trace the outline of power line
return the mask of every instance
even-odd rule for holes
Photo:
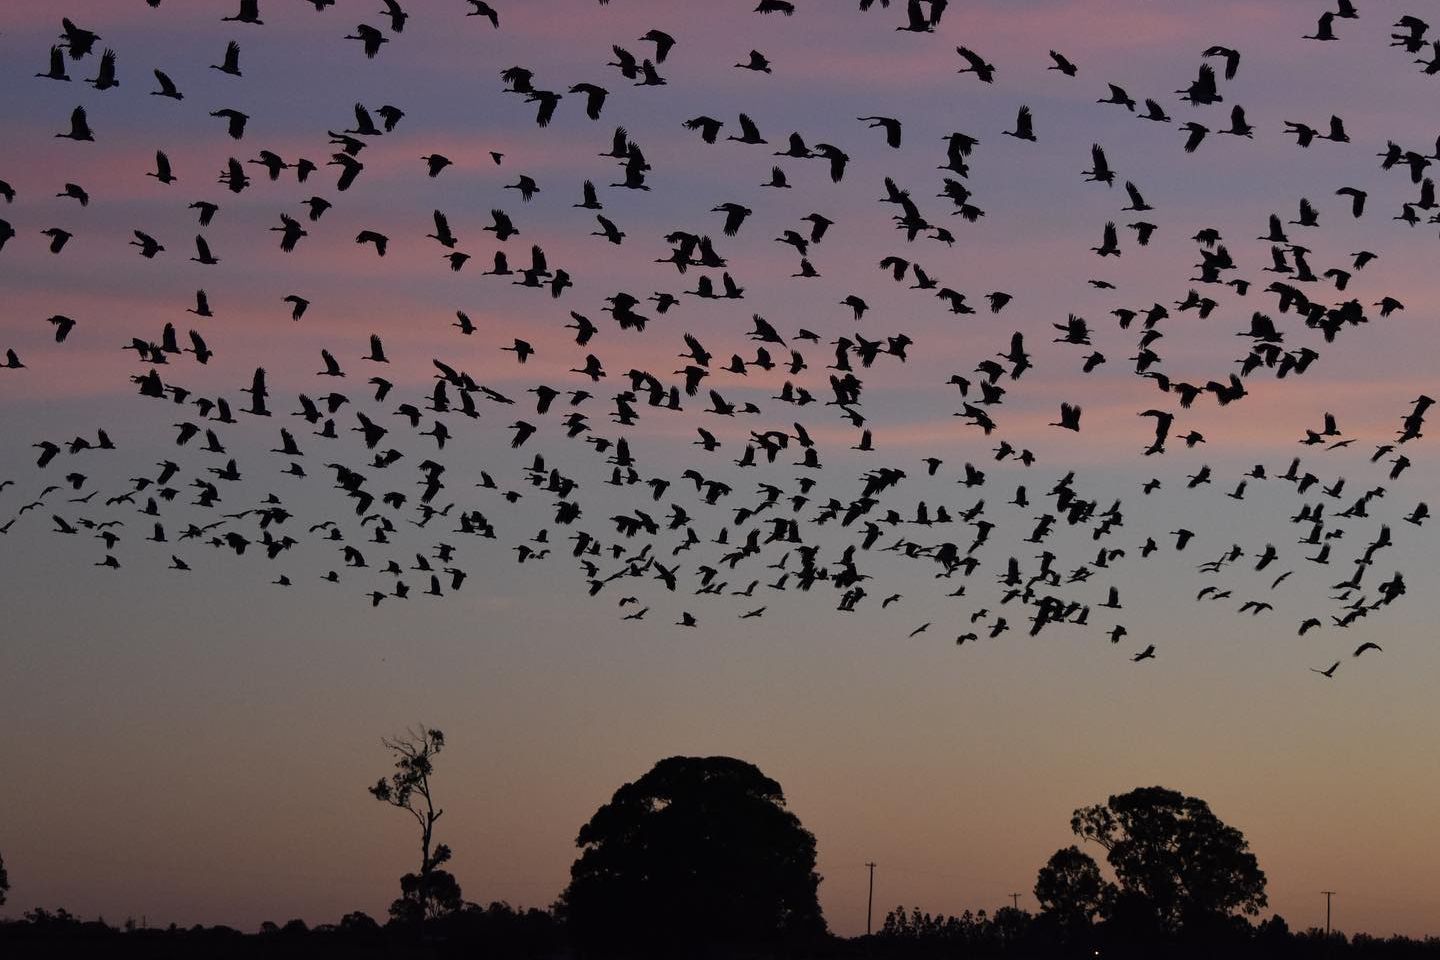
[[[1018,911],[1018,899],[1021,895],[1021,893],[1013,892],[1008,895],[1012,898],[1012,902],[1014,909]]]
[[[1331,934],[1331,899],[1336,892],[1331,890],[1325,890],[1321,891],[1326,897],[1326,922],[1325,931],[1327,939]]]

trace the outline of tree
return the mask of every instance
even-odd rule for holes
[[[442,731],[421,725],[418,730],[408,731],[406,738],[382,739],[382,744],[394,754],[396,771],[388,780],[382,777],[368,790],[376,799],[408,812],[415,818],[420,829],[421,860],[419,873],[406,873],[401,879],[402,896],[392,903],[390,912],[395,921],[420,925],[425,921],[453,911],[461,905],[460,887],[451,874],[437,868],[451,858],[451,849],[445,844],[433,845],[434,825],[445,811],[436,808],[430,782],[433,771],[433,757],[443,750],[445,742]]]
[[[371,917],[362,911],[353,911],[342,916],[338,924],[338,928],[342,933],[371,935],[377,933],[380,929],[379,924]]]
[[[1226,920],[1234,914],[1257,915],[1266,905],[1266,879],[1241,832],[1218,819],[1204,801],[1157,785],[1110,797],[1107,803],[1075,810],[1070,824],[1074,833],[1101,846],[1120,886],[1116,906],[1122,913],[1142,914],[1163,932],[1194,931]]]
[[[463,903],[462,892],[458,882],[451,873],[441,869],[433,869],[427,874],[407,873],[400,878],[402,896],[391,904],[389,912],[393,920],[402,924],[419,924],[427,920],[450,914],[459,909]],[[437,858],[442,852],[448,856],[448,849],[443,846],[437,849]]]
[[[0,856],[0,906],[3,906],[6,901],[9,885],[8,875],[4,865],[3,856]]]
[[[990,924],[990,933],[998,947],[1003,950],[1022,943],[1030,932],[1033,918],[1028,912],[1012,906],[1003,906],[995,911]]]
[[[1038,872],[1034,894],[1042,908],[1043,914],[1058,926],[1062,935],[1068,938],[1089,927],[1114,896],[1114,886],[1104,879],[1095,860],[1072,844],[1056,852]]]
[[[571,882],[557,905],[578,945],[601,952],[648,950],[675,956],[704,944],[755,945],[824,933],[825,927],[816,895],[820,877],[815,871],[815,838],[786,807],[781,786],[750,763],[727,757],[676,757],[660,760],[644,777],[620,787],[580,830],[575,844],[584,850],[571,867]]]

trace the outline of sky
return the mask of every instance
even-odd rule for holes
[[[466,899],[545,907],[564,889],[579,827],[617,788],[668,755],[736,755],[774,777],[818,845],[821,906],[836,933],[864,932],[868,861],[875,861],[876,922],[896,903],[947,913],[1033,902],[1034,873],[1070,836],[1071,810],[1158,783],[1202,798],[1246,836],[1269,879],[1270,907],[1298,928],[1322,923],[1327,888],[1339,930],[1427,935],[1439,913],[1434,623],[1440,618],[1429,529],[1403,518],[1440,494],[1428,435],[1370,462],[1422,394],[1434,395],[1436,225],[1393,219],[1420,195],[1404,167],[1380,169],[1387,142],[1430,155],[1434,79],[1389,41],[1403,7],[1376,0],[1316,42],[1317,2],[952,4],[933,34],[903,32],[904,8],[797,0],[794,17],[756,14],[749,3],[499,2],[499,29],[453,2],[413,3],[402,34],[356,0],[319,11],[297,0],[261,0],[263,26],[225,21],[233,2],[9,2],[0,16],[0,176],[16,193],[0,212],[16,233],[0,250],[0,342],[25,364],[0,375],[0,548],[0,766],[17,774],[0,794],[0,846],[13,886],[5,916],[36,906],[176,923],[328,922],[355,908],[381,916],[414,858],[411,825],[364,792],[391,764],[380,739],[422,722],[447,733],[435,783]],[[881,546],[971,541],[973,527],[890,523],[860,562],[867,597],[846,613],[832,588],[773,590],[783,549],[771,545],[716,577],[754,596],[693,596],[698,571],[747,535],[734,512],[814,478],[800,533],[833,571],[858,529],[814,520],[831,498],[848,505],[880,466],[907,472],[876,512],[975,508],[996,525],[974,576],[937,580],[937,565]],[[1256,370],[1241,401],[1182,408],[1132,361],[1143,318],[1123,330],[1111,310],[1168,304],[1155,370],[1197,385],[1238,372],[1253,311],[1320,356],[1302,376]],[[684,508],[702,544],[678,555],[679,531],[654,537],[654,556],[682,570],[673,594],[651,575],[608,583],[593,598],[566,539],[581,528],[607,545],[625,542],[608,518],[639,509],[660,520]],[[1350,284],[1298,283],[1318,303],[1358,299],[1370,320],[1327,343],[1270,294],[1268,215],[1294,221],[1303,196],[1319,211],[1318,227],[1285,226],[1315,269],[1346,268]],[[1093,575],[1059,591],[1093,608],[1089,625],[1057,624],[1028,637],[1027,614],[995,581],[1012,555],[1033,575],[1043,550]],[[214,357],[170,356],[163,382],[231,402],[237,424],[137,393],[131,338],[159,342],[165,324],[202,334]],[[700,396],[622,427],[610,418],[632,367],[676,384],[686,332],[715,354]],[[438,358],[516,404],[479,398],[479,418],[440,414],[454,437],[441,451],[392,413],[432,391]],[[274,560],[175,538],[187,527],[260,506],[272,493],[297,544]],[[835,338],[911,338],[906,360],[882,353],[860,376],[873,451],[828,399]],[[528,388],[589,389],[589,435],[628,440],[641,476],[671,481],[658,500],[643,483],[614,488],[606,453],[563,433],[564,394],[541,416]],[[1383,524],[1393,532],[1360,593],[1403,570],[1408,593],[1342,630],[1336,590]],[[992,437],[953,415],[1018,330],[1034,367],[1005,386]],[[675,230],[709,236],[745,295],[740,303],[686,296],[705,269],[664,265]],[[340,193],[326,133],[353,127],[355,103],[405,111],[395,130],[366,140],[356,184]],[[1062,519],[1043,546],[1024,541],[1070,472],[1075,493],[1125,518],[1104,541]],[[333,461],[407,497],[383,546],[335,487]],[[534,243],[575,283],[558,298],[482,274],[499,248],[521,269]],[[406,570],[411,597],[366,598],[443,541],[454,546],[463,587],[424,597],[428,576]],[[824,469],[797,468],[798,442],[749,472],[735,465],[751,435],[799,423],[814,440]],[[246,163],[252,184],[236,195],[214,181],[226,161],[265,150],[322,164],[305,184]],[[1220,103],[1195,107],[1178,97],[1217,43],[1242,53]],[[578,483],[583,518],[566,526],[524,472],[536,455]],[[65,82],[41,78],[64,15],[102,37]],[[145,491],[110,503],[174,460],[181,494],[163,506],[167,543],[146,543]],[[1250,291],[1194,281],[1198,231],[1217,229]],[[655,86],[635,87],[612,66],[612,44],[653,59],[652,27],[676,38]],[[680,299],[641,332],[623,330],[600,309],[618,291]],[[876,266],[893,254],[966,296],[978,313],[962,315]],[[564,97],[546,128],[499,74],[518,64]],[[450,515],[416,528],[420,460],[443,462]],[[816,211],[835,222],[807,254],[820,276],[797,279],[799,255],[774,239]],[[887,176],[955,243],[893,231]],[[727,356],[755,357],[751,315],[765,316],[788,342],[767,345],[781,368],[726,373]],[[774,157],[792,130],[849,155],[841,182],[820,161]],[[616,125],[645,153],[647,191],[627,189],[608,151]],[[380,470],[354,433],[356,409],[384,425],[404,460]],[[334,390],[347,396],[328,441],[291,411]],[[34,446],[104,429],[117,449],[64,452],[42,469]],[[52,518],[122,522],[116,546],[56,533]],[[1159,103],[1174,122],[1148,122],[1106,99],[1110,82]],[[969,224],[937,196],[946,176],[962,179],[985,216]],[[471,260],[452,273],[430,233],[441,209]],[[939,170],[954,131],[978,137],[965,178]],[[1298,147],[1287,120],[1325,129],[1340,115],[1350,140]],[[579,200],[588,179],[625,239],[612,246]],[[240,414],[255,367],[267,370],[272,418]],[[370,561],[355,571],[312,524],[334,521]],[[1291,517],[1324,502],[1329,564]],[[226,455],[175,444],[180,422],[217,430]],[[1165,455],[1147,457],[1152,407],[1177,415]],[[1329,411],[1352,446],[1300,445]],[[1088,319],[1094,346],[1052,343],[1070,313]],[[346,36],[362,21],[391,39],[372,60]],[[493,541],[456,532],[456,515],[477,508],[496,529]],[[696,497],[688,469],[734,487],[716,506]],[[959,72],[962,44],[996,66],[993,84]],[[1117,183],[1086,182],[1092,143],[1103,145]],[[761,414],[703,414],[709,387]],[[282,211],[309,229],[293,254],[278,249]],[[1296,455],[1320,483],[1304,494],[1279,477]],[[585,117],[578,82],[610,90],[599,121]],[[103,48],[115,50],[119,87],[91,87]],[[729,143],[740,112],[753,117],[768,145]],[[503,245],[483,230],[498,207],[521,231]],[[818,398],[802,409],[772,399],[789,378]],[[96,142],[56,138],[84,105]],[[725,121],[713,146],[681,123],[702,114]],[[856,117],[901,119],[900,150]],[[753,211],[735,238],[721,234],[726,201]],[[1036,143],[1009,138],[1020,104],[1033,110]],[[240,141],[209,113],[225,107],[250,115]],[[1121,256],[1095,256],[1107,220],[1119,224]],[[1082,406],[1080,432],[1053,427],[1061,401]],[[184,100],[151,96],[153,68],[174,78]],[[1192,288],[1217,303],[1208,318],[1177,308]],[[609,373],[597,386],[572,373],[591,352]],[[238,40],[243,77],[208,69]],[[197,477],[221,489],[214,509],[190,504]],[[1254,139],[1218,135],[1243,104]],[[571,310],[600,328],[588,346],[574,344]],[[166,245],[153,260],[128,244],[137,229]],[[352,239],[365,229],[391,238],[384,258]],[[274,455],[280,427],[292,431],[305,457]],[[1036,455],[1033,467],[993,454],[1000,440]],[[1181,149],[1190,119],[1212,131],[1192,154]],[[1074,78],[1046,68],[1053,48],[1078,65]],[[510,448],[514,420],[540,427],[522,448]],[[438,151],[454,164],[430,179],[421,157]],[[317,194],[334,206],[313,223],[301,202]],[[1334,516],[1377,486],[1365,517]],[[969,462],[988,474],[981,488],[956,485]],[[254,513],[220,527],[261,538]],[[382,337],[388,364],[365,361],[370,334]],[[523,173],[541,188],[528,204],[511,188]],[[1157,226],[1147,246],[1126,225],[1142,216]],[[1154,209],[1127,213],[1127,179]],[[148,178],[162,149],[178,180]],[[1267,542],[1281,555],[1264,574],[1252,570]],[[506,348],[518,337],[535,347],[523,367]],[[221,262],[192,262],[198,232]],[[734,68],[761,49],[771,74]],[[89,205],[55,195],[69,182],[87,189]],[[64,343],[55,342],[52,315],[76,320]],[[326,348],[347,377],[317,376]],[[860,322],[839,302],[850,294],[870,305]],[[74,233],[58,256],[40,230]],[[1368,192],[1357,219],[1340,186]],[[722,442],[714,453],[693,444],[700,426]],[[993,314],[984,295],[998,289],[1015,299]],[[215,316],[186,313],[204,288]],[[220,205],[203,229],[189,203]],[[1126,554],[1097,570],[1097,544]],[[761,188],[779,164],[792,188]],[[292,322],[286,294],[311,301]],[[234,456],[241,480],[213,477]],[[1257,463],[1242,500],[1226,497]],[[1098,607],[1113,584],[1124,608]],[[1243,558],[1202,571],[1237,545]],[[369,377],[395,385],[375,402]],[[809,369],[784,372],[792,347]]]

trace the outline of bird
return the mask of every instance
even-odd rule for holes
[[[522,201],[528,203],[540,189],[536,182],[530,177],[525,175],[521,175],[516,184],[508,184],[503,188],[510,189],[515,189],[520,193]]]
[[[1098,103],[1112,104],[1125,106],[1132,114],[1135,110],[1135,102],[1122,87],[1112,83],[1108,84],[1110,95],[1108,98],[1103,98],[1096,101]]]
[[[1003,134],[1019,139],[1036,143],[1036,137],[1033,130],[1033,120],[1029,106],[1021,105],[1018,109],[1014,131],[1002,131]]]
[[[180,92],[172,79],[164,72],[158,69],[153,69],[153,75],[160,86],[158,90],[150,91],[150,95],[163,97],[179,101],[184,99],[184,94]]]
[[[770,62],[760,51],[752,49],[749,53],[748,58],[745,62],[734,64],[736,68],[746,69],[758,72],[768,73],[772,73],[772,67]]]
[[[88,142],[94,142],[93,132],[89,126],[85,109],[81,106],[77,106],[71,113],[69,131],[56,134],[56,137]]]
[[[958,46],[955,51],[967,64],[956,72],[963,73],[974,73],[979,80],[986,83],[994,83],[995,68],[993,64],[988,63],[973,51],[964,46]]]
[[[57,314],[48,318],[48,322],[55,326],[54,337],[56,343],[63,343],[66,339],[74,327],[76,322],[71,318],[67,316]]]
[[[1315,35],[1302,35],[1302,38],[1320,41],[1333,41],[1337,39],[1333,32],[1333,24],[1336,14],[1332,11],[1326,11],[1318,18]]]
[[[760,185],[765,186],[784,189],[789,189],[790,185],[783,169],[777,166],[773,166],[771,173],[771,179],[767,182]]]
[[[378,256],[384,257],[388,247],[388,236],[375,231],[367,229],[359,232],[355,239],[355,243],[359,244],[372,243]]]
[[[437,153],[433,153],[420,157],[426,162],[427,168],[427,175],[431,178],[435,178],[447,167],[452,165],[452,161],[443,155]]]
[[[1187,132],[1187,138],[1183,146],[1186,153],[1193,153],[1204,139],[1209,130],[1206,126],[1194,121],[1189,121],[1181,126],[1181,129]]]
[[[1072,77],[1076,76],[1079,68],[1064,55],[1052,49],[1047,52],[1052,62],[1046,69],[1049,70],[1056,70],[1067,76]]]
[[[176,181],[168,156],[162,150],[155,153],[156,170],[145,175],[155,178],[159,182],[167,185]]]
[[[1253,128],[1247,121],[1244,108],[1238,104],[1231,107],[1231,126],[1227,129],[1216,130],[1217,133],[1242,137],[1253,140]]]
[[[655,63],[664,63],[670,51],[676,44],[675,38],[662,30],[651,28],[637,39],[652,42],[655,46],[656,52]]]
[[[362,42],[364,52],[367,59],[373,59],[378,53],[382,45],[389,42],[389,38],[384,37],[380,30],[368,24],[360,23],[355,29],[356,33],[347,35],[343,38]]]
[[[209,69],[214,69],[231,76],[238,77],[243,75],[239,65],[240,47],[237,41],[231,40],[227,44],[221,64],[211,64]]]
[[[218,258],[214,257],[205,238],[201,235],[195,235],[196,256],[190,258],[191,261],[207,265],[213,265],[220,262]],[[208,310],[208,303],[201,300],[202,305]]]
[[[862,122],[866,122],[869,128],[881,128],[884,132],[887,146],[893,149],[900,149],[902,141],[902,128],[900,120],[891,117],[875,116],[865,116],[856,118]]]
[[[256,25],[263,25],[264,21],[259,18],[259,0],[239,0],[239,9],[235,15],[221,18],[222,22],[238,22]]]
[[[1098,143],[1091,146],[1092,165],[1090,169],[1083,172],[1088,182],[1103,182],[1108,186],[1112,186],[1116,175],[1110,168],[1103,148]]]
[[[450,229],[446,215],[438,209],[431,214],[436,232],[425,235],[429,238],[434,239],[446,248],[454,248],[458,242]]]
[[[90,54],[95,42],[102,38],[99,35],[87,29],[79,27],[67,18],[62,17],[62,24],[63,32],[60,38],[65,42],[61,45],[68,48],[69,55],[72,60],[79,60]]]
[[[1353,218],[1359,218],[1363,215],[1367,193],[1363,190],[1351,187],[1341,187],[1334,192],[1339,196],[1348,196],[1351,201],[1351,213]]]
[[[748,216],[754,211],[740,203],[727,202],[712,208],[711,212],[719,212],[727,214],[722,230],[726,236],[732,237],[736,235]]]
[[[157,254],[166,248],[154,238],[141,230],[133,230],[135,239],[130,241],[130,245],[140,247],[139,254],[147,259],[153,259]]]
[[[282,233],[281,242],[281,250],[287,253],[291,252],[295,249],[299,239],[309,234],[294,218],[282,213],[280,217],[282,222],[280,227],[270,227],[270,231],[277,231]]]
[[[1091,248],[1091,250],[1101,256],[1119,256],[1121,252],[1118,246],[1118,238],[1115,223],[1111,221],[1106,223],[1103,230],[1103,238],[1100,246]]]
[[[92,85],[98,91],[110,89],[119,85],[116,75],[116,55],[114,50],[108,48],[103,51],[96,77],[85,81]]]
[[[239,140],[243,138],[246,125],[249,119],[249,115],[233,108],[222,108],[210,112],[210,116],[226,121],[228,135],[233,139]]]
[[[71,80],[66,70],[63,50],[61,45],[51,45],[49,55],[49,67],[46,72],[34,74],[36,77],[67,82]]]
[[[489,20],[493,28],[498,29],[499,25],[498,12],[488,3],[483,0],[465,0],[471,5],[472,9],[466,12],[466,16],[478,16],[483,17]]]
[[[64,248],[67,242],[73,235],[62,228],[52,227],[41,231],[42,234],[50,237],[48,248],[52,254],[59,254]]]
[[[586,83],[577,83],[568,88],[569,93],[584,95],[586,99],[586,116],[592,120],[599,120],[608,93],[606,89],[594,84]]]
[[[1241,56],[1239,52],[1231,48],[1213,44],[1204,51],[1203,56],[1213,58],[1222,58],[1225,63],[1224,75],[1226,80],[1232,80],[1236,75]]]

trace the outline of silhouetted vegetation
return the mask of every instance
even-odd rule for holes
[[[438,867],[451,859],[449,845],[432,843],[434,826],[444,811],[435,806],[430,781],[433,771],[433,758],[443,749],[445,742],[443,731],[422,727],[403,738],[381,740],[394,755],[396,771],[388,780],[381,778],[368,790],[376,799],[409,813],[415,818],[420,830],[421,861],[419,873],[405,873],[400,880],[402,895],[389,906],[391,919],[421,928],[426,921],[440,918],[459,909],[462,902],[461,888],[453,875]]]
[[[519,960],[580,960],[589,955],[573,946],[562,923],[549,910],[517,910],[502,902],[485,907],[471,903],[427,925],[424,945],[416,942],[413,925],[392,921],[383,926],[363,913],[348,914],[338,922],[308,926],[303,920],[262,924],[258,932],[243,932],[230,927],[144,927],[129,921],[117,927],[101,919],[85,920],[63,910],[31,910],[20,920],[0,921],[0,956],[28,960],[32,957],[95,956],[163,960],[266,958],[272,960],[325,957],[382,958],[417,957],[515,958]],[[1203,957],[1278,960],[1435,960],[1440,957],[1440,939],[1331,934],[1314,929],[1296,934],[1278,917],[1253,925],[1241,920],[1230,940],[1206,945],[1178,941],[1160,951],[1126,942],[1104,924],[1097,925],[1091,947],[1085,949],[1058,941],[1044,918],[1005,906],[990,916],[983,910],[948,916],[899,907],[887,915],[883,929],[874,936],[849,939],[829,936],[762,949],[688,943],[675,957],[802,958],[845,960],[911,960],[1019,957],[1033,958],[1104,957]]]
[[[1072,832],[1103,847],[1118,886],[1101,892],[1095,904],[1115,916],[1126,916],[1131,922],[1168,935],[1183,932],[1193,935],[1215,926],[1223,927],[1234,912],[1255,917],[1267,904],[1266,879],[1241,832],[1214,817],[1205,801],[1157,786],[1110,797],[1107,803],[1075,810],[1071,823]]]
[[[1078,928],[1064,926],[1052,910],[1036,915],[1006,906],[989,915],[983,910],[952,916],[925,913],[901,905],[888,913],[881,931],[873,937],[854,940],[850,944],[867,948],[854,956],[915,960],[1007,957],[1044,958],[1096,957],[1119,958],[1243,958],[1257,960],[1313,960],[1332,957],[1365,960],[1372,958],[1440,958],[1440,938],[1415,939],[1397,936],[1384,939],[1361,934],[1349,937],[1312,928],[1301,933],[1292,932],[1283,917],[1276,916],[1255,924],[1236,916],[1226,926],[1209,928],[1203,938],[1180,934],[1157,943],[1151,931],[1130,926],[1127,917],[1117,916]]]
[[[525,960],[569,956],[562,929],[550,912],[536,909],[518,910],[500,901],[485,907],[471,903],[425,924],[425,943],[417,943],[413,922],[393,919],[383,926],[363,912],[347,913],[338,923],[310,926],[297,918],[281,924],[266,921],[255,933],[245,933],[227,926],[146,928],[129,921],[117,928],[101,920],[84,921],[65,911],[32,910],[20,921],[0,922],[0,956],[19,958],[78,955],[171,960],[250,958],[311,958],[318,957],[379,958],[419,957],[514,958]]]
[[[786,807],[781,786],[747,762],[725,757],[668,757],[636,781],[623,785],[580,830],[571,884],[550,910],[463,902],[455,879],[437,868],[444,845],[430,846],[439,814],[430,794],[431,759],[445,744],[441,732],[424,728],[405,739],[385,742],[397,754],[397,773],[370,789],[377,798],[414,814],[422,832],[422,872],[408,874],[384,924],[359,911],[313,927],[302,919],[265,923],[251,933],[224,926],[180,928],[82,919],[64,910],[31,909],[19,920],[0,921],[0,957],[98,956],[163,960],[186,958],[516,958],[520,960],[583,960],[594,957],[744,958],[748,960],[901,960],[1013,958],[1238,958],[1242,960],[1440,960],[1440,939],[1293,932],[1282,916],[1253,920],[1265,906],[1265,879],[1241,832],[1217,819],[1204,801],[1161,787],[1140,788],[1073,812],[1072,830],[1106,851],[1104,866],[1075,845],[1059,850],[1039,869],[1034,890],[1040,913],[1009,907],[950,915],[897,906],[874,936],[843,938],[829,934],[819,906],[814,837]],[[10,887],[0,858],[0,904]]]
[[[674,955],[699,942],[750,948],[816,938],[826,932],[816,894],[820,878],[815,872],[815,838],[787,808],[780,785],[751,764],[728,757],[672,757],[661,761],[637,781],[623,785],[580,830],[576,843],[584,851],[571,868],[572,880],[558,904],[575,941],[601,955]]]
[[[1251,925],[1243,918],[1257,916],[1266,905],[1266,879],[1241,832],[1218,819],[1203,800],[1157,786],[1111,796],[1106,803],[1076,809],[1070,822],[1074,834],[1101,847],[1115,880],[1106,880],[1095,860],[1074,845],[1058,850],[1039,871],[1034,890],[1046,939],[1080,952],[1092,952],[1102,944],[1113,948],[1121,944],[1169,950],[1179,949],[1181,944],[1231,949],[1253,938]]]

